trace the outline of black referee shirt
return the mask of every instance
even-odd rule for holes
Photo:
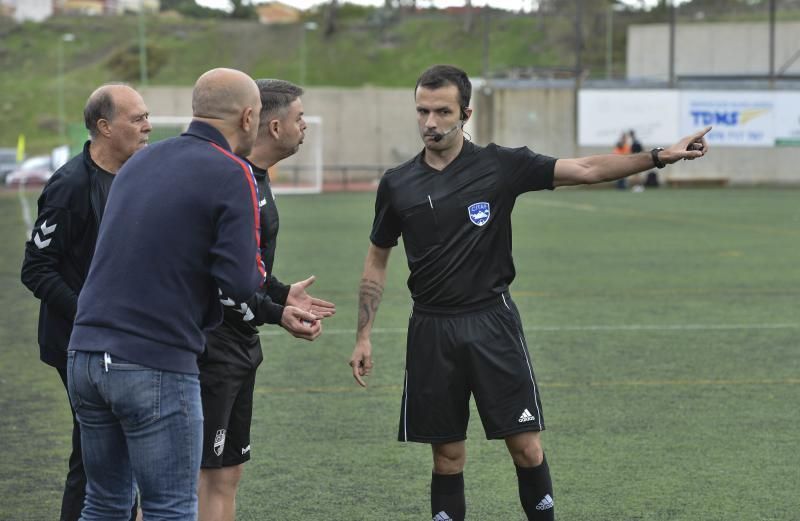
[[[481,147],[465,140],[460,155],[441,172],[432,168],[424,162],[424,151],[411,160],[385,173],[379,184],[371,241],[378,247],[387,248],[396,246],[398,237],[402,235],[410,273],[408,284],[413,300],[419,304],[441,307],[461,307],[485,301],[507,290],[515,275],[512,253],[511,213],[517,196],[525,192],[553,188],[555,158],[534,153],[526,147],[512,149],[491,144]]]
[[[264,360],[257,327],[251,323],[251,318],[238,306],[224,306],[223,311],[223,322],[214,330],[207,333],[206,349],[200,362],[219,362],[232,363],[247,368],[257,366]],[[258,188],[261,234],[260,240],[261,250],[261,257],[267,273],[267,284],[278,282],[272,276],[279,225],[279,216],[267,171],[250,163]]]

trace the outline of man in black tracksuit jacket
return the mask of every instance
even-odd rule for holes
[[[306,126],[300,95],[304,92],[301,88],[283,80],[257,80],[262,102],[259,130],[255,145],[247,159],[258,185],[261,232],[261,256],[267,272],[267,284],[246,303],[240,304],[222,294],[224,322],[208,335],[205,351],[198,361],[200,376],[204,422],[204,438],[199,487],[199,521],[233,521],[235,514],[235,498],[244,463],[251,458],[250,431],[256,370],[263,358],[257,326],[264,324],[279,324],[295,337],[313,341],[321,332],[321,323],[315,318],[324,318],[336,313],[332,303],[310,296],[305,289],[314,282],[314,276],[289,286],[282,284],[272,275],[279,225],[279,217],[267,170],[279,161],[294,154],[303,140]]]
[[[22,274],[22,282],[41,300],[38,333],[41,360],[56,369],[66,390],[67,347],[77,307],[77,299],[87,275],[110,187],[117,171],[135,151],[146,145],[151,128],[146,107],[140,95],[129,87],[121,85],[106,85],[98,89],[89,97],[85,109],[85,124],[91,135],[82,152],[74,157],[56,172],[45,187],[38,201],[38,215],[30,240],[26,243]],[[84,500],[86,478],[82,462],[79,426],[71,407],[73,419],[72,449],[62,502],[60,521],[73,521],[79,518]]]

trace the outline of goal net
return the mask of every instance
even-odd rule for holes
[[[277,194],[306,194],[321,193],[323,181],[322,155],[323,137],[322,118],[318,116],[303,116],[307,124],[306,139],[299,149],[297,153],[273,166],[269,171],[272,190]],[[178,135],[186,129],[191,121],[189,117],[175,117],[151,116],[149,120],[152,126],[150,138],[151,143]]]

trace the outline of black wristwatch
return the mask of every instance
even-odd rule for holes
[[[656,147],[658,148],[653,148],[650,152],[655,167],[659,169],[664,168],[667,164],[659,159],[658,154],[659,152],[665,149],[662,147]]]

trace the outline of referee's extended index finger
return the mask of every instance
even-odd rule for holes
[[[706,135],[712,128],[712,126],[707,126],[702,130],[698,132],[697,133],[695,136],[696,139],[700,138]]]

